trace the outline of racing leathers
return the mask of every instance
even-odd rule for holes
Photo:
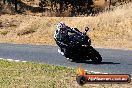
[[[56,30],[54,35],[54,39],[55,39],[57,45],[61,48],[68,48],[69,37],[68,32],[72,33],[76,33],[79,34],[79,32],[73,28],[71,28],[67,26],[65,27],[67,28],[61,28]]]

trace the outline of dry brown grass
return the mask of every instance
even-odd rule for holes
[[[0,18],[2,22],[2,25],[5,25],[5,27],[0,27],[0,29],[4,30],[8,30],[8,33],[5,35],[0,35],[0,42],[8,42],[17,43],[36,44],[47,44],[54,45],[55,43],[53,38],[53,34],[55,30],[56,24],[61,21],[63,21],[68,25],[72,27],[76,27],[83,31],[84,27],[87,26],[91,28],[90,32],[88,33],[91,38],[93,42],[92,45],[94,45],[96,47],[115,48],[123,48],[132,49],[132,12],[131,7],[132,9],[132,3],[131,3],[118,7],[112,11],[105,12],[93,17],[92,16],[84,17],[44,17],[38,14],[38,16],[24,15],[1,15]],[[7,26],[4,24],[9,23],[7,25],[11,24],[11,23],[16,22],[14,23],[18,25],[12,26]],[[21,36],[17,36],[20,34],[21,34]],[[26,35],[22,35],[25,34],[26,31]],[[28,34],[27,32],[28,30]]]

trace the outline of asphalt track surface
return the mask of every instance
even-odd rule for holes
[[[109,49],[104,49],[96,48],[96,50],[100,52],[100,53],[103,58],[103,59],[102,63],[97,65],[92,63],[91,61],[80,62],[78,63],[68,61],[64,56],[60,55],[57,51],[58,47],[57,46],[39,45],[26,45],[8,44],[0,44],[0,58],[19,60],[26,61],[41,63],[45,63],[49,64],[65,66],[69,67],[76,68],[80,65],[82,65],[84,69],[87,69],[89,71],[94,71],[103,73],[118,74],[130,74],[132,77],[132,52],[131,50]]]

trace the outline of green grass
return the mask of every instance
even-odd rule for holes
[[[128,84],[89,84],[85,85],[82,87],[77,84],[76,79],[76,69],[72,69],[64,67],[51,65],[45,64],[40,64],[29,62],[24,63],[20,62],[11,62],[4,60],[0,60],[0,88],[131,88],[132,84],[132,83]]]
[[[13,62],[9,62],[4,60],[0,60],[0,88],[69,88],[72,83],[75,82],[76,71],[65,67],[56,66],[44,64],[39,64],[28,62],[24,63],[18,62],[19,63]]]

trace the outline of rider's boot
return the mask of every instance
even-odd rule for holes
[[[61,49],[58,49],[58,53],[59,53],[64,56],[64,51],[63,53]]]

